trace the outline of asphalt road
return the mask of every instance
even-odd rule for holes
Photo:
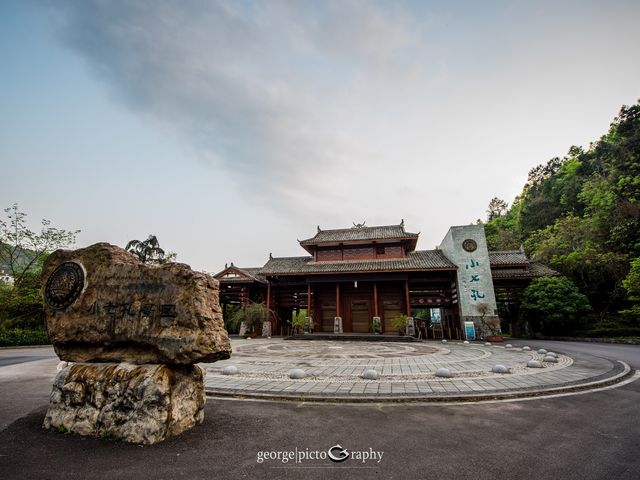
[[[533,347],[552,349],[560,353],[565,353],[578,352],[616,360],[620,360],[630,365],[632,368],[640,370],[640,345],[614,344],[581,342],[561,341],[533,340],[523,340],[515,339],[510,342],[514,345],[529,345]]]
[[[0,368],[0,404],[18,399],[26,387],[43,400],[35,410],[13,422],[0,433],[0,479],[21,478],[135,478],[139,479],[330,478],[455,479],[459,478],[488,479],[635,479],[640,477],[640,380],[605,391],[535,400],[458,405],[364,405],[285,403],[208,399],[205,423],[180,436],[157,445],[146,447],[43,431],[41,426],[51,381],[38,376],[33,366],[48,365],[55,370],[55,362],[40,360]],[[338,444],[352,452],[352,457],[340,464],[325,460],[309,460],[297,463],[268,460],[258,464],[259,451],[325,451]],[[597,344],[598,353],[632,364],[637,361],[639,347]],[[543,342],[555,350],[568,352],[572,349],[591,348],[593,344]],[[23,374],[21,383],[6,384],[5,369],[32,369]],[[356,451],[383,452],[381,462],[353,460]]]

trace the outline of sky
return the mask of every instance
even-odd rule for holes
[[[571,145],[587,146],[605,133],[621,106],[640,99],[640,64],[637,60],[639,1],[413,1],[179,1],[22,1],[0,0],[0,207],[18,203],[35,228],[44,217],[60,228],[79,230],[76,247],[106,241],[120,246],[155,233],[163,247],[197,270],[218,272],[230,261],[240,266],[262,266],[269,257],[305,255],[297,241],[313,236],[317,228],[344,228],[363,221],[368,225],[398,224],[404,218],[407,231],[421,232],[418,249],[435,248],[452,225],[464,225],[485,217],[488,203],[495,195],[510,202],[521,190],[530,169],[568,151]]]

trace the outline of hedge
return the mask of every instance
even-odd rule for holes
[[[45,345],[50,344],[46,331],[42,330],[34,330],[26,329],[13,328],[9,329],[0,329],[0,347],[11,346]]]
[[[576,332],[576,337],[599,338],[608,338],[631,337],[640,337],[640,327],[608,327],[606,328],[596,328],[585,331]]]

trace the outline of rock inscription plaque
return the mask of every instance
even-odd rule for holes
[[[81,293],[84,287],[84,282],[85,278],[82,266],[74,262],[64,262],[55,269],[48,279],[44,291],[44,298],[47,306],[55,310],[63,310],[73,303]]]
[[[209,362],[229,358],[231,351],[229,339],[223,323],[219,300],[219,282],[206,274],[192,271],[187,265],[177,263],[155,266],[143,264],[135,256],[120,248],[106,243],[100,243],[89,247],[73,251],[59,250],[53,253],[44,265],[42,279],[48,333],[57,354],[62,360],[78,362],[103,362],[160,363],[188,365],[199,362]]]

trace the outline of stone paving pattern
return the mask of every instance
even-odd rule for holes
[[[526,368],[526,362],[532,359],[543,360],[544,355],[538,354],[535,349],[524,351],[520,347],[506,348],[504,344],[487,346],[481,343],[441,342],[404,343],[332,341],[302,341],[275,339],[234,339],[232,359],[211,364],[201,364],[206,370],[206,391],[213,394],[307,398],[317,397],[346,399],[359,397],[376,398],[473,396],[536,391],[575,385],[606,379],[622,372],[624,366],[602,358],[586,355],[575,355],[571,358],[558,352],[558,364],[543,362],[543,368]],[[375,369],[381,376],[376,380],[366,380],[359,377],[368,369]],[[296,368],[303,369],[307,375],[304,379],[289,379],[288,372]],[[448,368],[454,374],[453,378],[441,378],[433,375],[438,368]],[[505,365],[512,373],[502,374],[490,372],[495,364]],[[236,365],[240,372],[236,375],[222,375],[222,370],[229,365]]]

